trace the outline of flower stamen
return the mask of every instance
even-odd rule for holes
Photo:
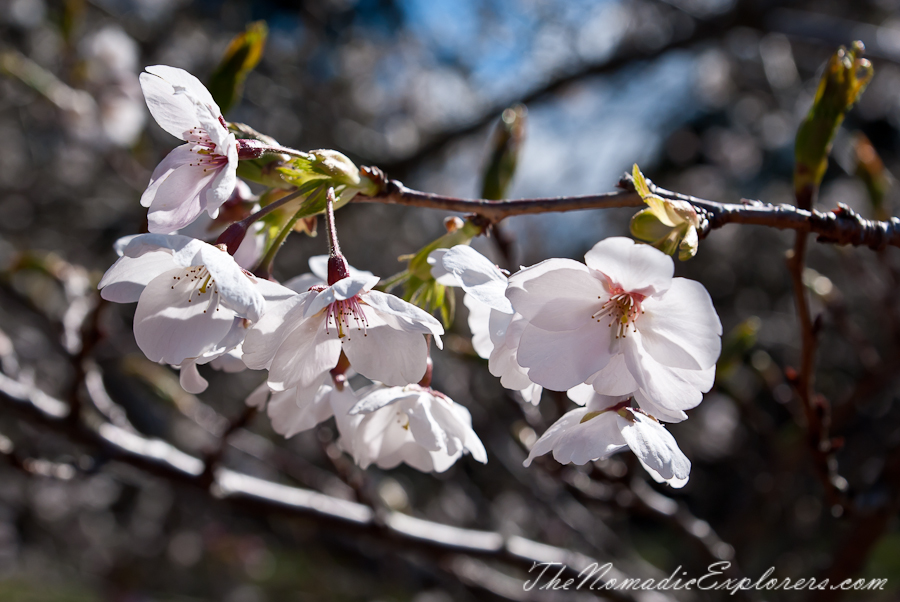
[[[637,293],[629,293],[618,287],[614,287],[609,298],[593,316],[599,323],[605,315],[611,317],[607,327],[616,326],[616,339],[623,338],[627,335],[629,327],[637,333],[636,320],[644,312],[641,306],[644,296]]]

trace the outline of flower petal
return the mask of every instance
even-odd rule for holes
[[[632,239],[624,237],[611,237],[597,243],[584,257],[588,267],[603,273],[615,284],[619,285],[627,292],[648,295],[658,294],[666,290],[670,285],[674,271],[674,264],[671,257],[648,245],[635,243]]]
[[[273,429],[277,433],[287,438],[313,428],[333,415],[330,399],[333,389],[330,385],[324,385],[315,382],[312,386],[304,388],[298,387],[279,392],[274,392],[269,400],[268,413],[271,420]]]
[[[478,355],[484,359],[488,359],[494,349],[494,345],[491,339],[491,316],[494,313],[511,318],[511,314],[504,314],[477,300],[474,296],[466,294],[463,299],[463,303],[469,310],[467,320],[472,336],[472,345]]]
[[[440,322],[431,315],[420,308],[393,295],[378,291],[370,290],[361,297],[365,304],[371,307],[378,313],[396,318],[398,326],[407,332],[434,335],[439,345],[439,335],[444,334],[444,329]]]
[[[181,386],[187,393],[196,394],[202,393],[208,386],[208,381],[201,376],[197,368],[196,360],[190,359],[183,361],[180,367],[180,372],[179,381]]]
[[[374,277],[352,276],[340,280],[318,293],[315,299],[308,307],[306,317],[312,316],[336,301],[349,299],[362,293],[374,278],[376,284],[378,279]]]
[[[269,385],[274,390],[282,390],[294,387],[308,387],[320,381],[324,374],[336,366],[340,355],[341,345],[333,331],[327,333],[323,315],[305,319],[287,336],[273,358],[269,372]]]
[[[639,319],[639,327],[644,348],[655,360],[667,366],[686,369],[705,369],[715,364],[721,351],[722,326],[708,293],[701,283],[683,278],[674,278],[670,288],[662,296],[647,298],[643,305],[644,313]]]
[[[667,482],[674,487],[680,488],[687,482],[690,473],[691,463],[679,448],[673,436],[661,425],[652,419],[637,412],[628,412],[633,418],[633,422],[615,413],[623,437],[643,466],[658,482]]]
[[[137,302],[147,284],[162,273],[169,271],[176,267],[171,254],[164,251],[148,253],[136,258],[126,257],[120,257],[106,272],[98,285],[103,299],[114,302],[121,303]]]
[[[165,234],[185,227],[194,221],[205,210],[206,202],[200,194],[210,183],[218,170],[206,171],[202,166],[185,164],[171,172],[157,188],[148,212],[148,227],[151,232]]]
[[[265,300],[253,280],[238,266],[233,257],[223,250],[208,244],[204,244],[199,251],[201,261],[215,281],[215,286],[221,298],[221,304],[233,310],[240,316],[255,322],[259,320],[265,308]]]
[[[173,149],[158,165],[153,171],[148,187],[141,196],[141,205],[144,207],[150,207],[155,197],[160,186],[173,171],[196,160],[197,156],[192,150],[193,144],[184,144]]]
[[[569,259],[550,259],[518,272],[510,277],[506,294],[516,311],[521,314],[535,326],[544,330],[563,331],[579,328],[601,307],[608,294],[603,282],[583,264]]]
[[[587,379],[587,383],[592,385],[594,390],[600,395],[613,396],[627,395],[631,394],[638,389],[638,384],[627,369],[624,355],[620,354],[615,354],[611,359],[607,366],[596,374]]]
[[[349,414],[353,415],[370,413],[397,402],[411,398],[416,398],[419,394],[415,391],[409,391],[401,387],[377,387],[363,397],[349,410]]]
[[[529,466],[534,458],[552,451],[555,459],[562,464],[573,463],[581,465],[594,460],[607,457],[626,447],[626,443],[622,438],[617,425],[614,412],[606,412],[582,422],[588,412],[584,407],[566,413],[549,428],[533,446],[523,465]]]
[[[204,196],[202,200],[206,210],[211,217],[215,218],[221,205],[231,198],[234,192],[237,182],[236,172],[238,163],[237,147],[234,135],[229,133],[221,146],[217,146],[216,151],[227,156],[227,163],[218,169],[208,188],[204,192]]]
[[[355,370],[367,378],[385,383],[386,385],[401,386],[421,380],[427,368],[427,344],[421,333],[402,331],[400,322],[389,315],[382,315],[371,311],[366,313],[369,326],[364,330],[353,322],[340,341],[341,347]]]
[[[248,331],[244,340],[242,358],[248,367],[255,370],[268,369],[279,348],[284,342],[303,321],[303,314],[305,310],[305,305],[310,299],[310,293],[303,293],[284,300],[268,304],[265,312],[261,319]]]
[[[468,245],[457,245],[447,251],[441,258],[444,268],[458,278],[459,284],[468,294],[492,308],[503,313],[512,314],[513,310],[511,303],[505,296],[508,280],[493,263]]]
[[[217,347],[219,343],[231,331],[235,313],[223,307],[218,311],[212,308],[209,299],[214,293],[208,289],[205,297],[199,294],[185,278],[175,280],[184,274],[180,267],[155,277],[145,288],[138,302],[134,320],[135,337],[139,347],[151,361],[180,365],[188,358],[196,358]]]
[[[154,118],[163,129],[174,136],[183,139],[184,133],[200,124],[197,115],[197,102],[204,104],[217,113],[222,113],[208,91],[198,79],[184,70],[162,65],[145,67],[147,72],[140,75],[140,83],[149,109]]]
[[[609,349],[610,329],[592,319],[580,328],[568,331],[547,331],[528,324],[523,331],[516,357],[518,364],[528,369],[528,376],[530,380],[551,390],[564,391],[584,382],[588,378],[603,369],[612,358]]]

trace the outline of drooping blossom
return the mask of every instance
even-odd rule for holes
[[[673,259],[650,246],[637,244],[632,239],[617,237],[598,242],[585,256],[586,265],[569,259],[550,259],[512,275],[506,294],[524,322],[516,354],[517,363],[527,369],[528,379],[553,390],[567,390],[587,381],[601,395],[633,395],[641,407],[655,417],[669,422],[686,419],[685,410],[695,407],[713,384],[715,366],[721,347],[721,324],[705,287],[694,281],[673,277]]]
[[[352,275],[342,256],[331,256],[329,260],[328,286],[320,285],[273,305],[249,332],[244,342],[244,362],[252,369],[269,369],[268,384],[274,391],[282,391],[296,387],[305,388],[319,387],[328,372],[336,366],[341,352],[345,353],[355,371],[370,379],[393,385],[401,385],[419,381],[426,372],[428,345],[424,335],[433,335],[439,347],[443,329],[438,321],[419,308],[392,295],[372,290],[380,278],[362,273]]]
[[[167,233],[183,228],[205,211],[212,217],[216,217],[220,206],[231,196],[235,186],[238,156],[235,136],[226,127],[219,108],[209,92],[197,78],[183,70],[161,65],[146,67],[146,72],[141,74],[140,81],[150,112],[162,129],[187,143],[174,149],[157,167],[152,174],[150,184],[142,196],[141,204],[149,209],[148,218],[150,232]]]
[[[241,269],[230,255],[218,247],[188,237],[177,235],[145,234],[120,239],[115,246],[120,257],[105,274],[98,286],[104,299],[121,303],[138,302],[134,322],[135,341],[150,360],[188,368],[182,374],[182,383],[192,393],[205,384],[196,372],[196,365],[212,361],[240,345],[247,331],[248,323],[258,320],[263,313],[267,298],[274,301],[288,298],[294,292],[269,281],[258,280]]]
[[[533,446],[523,465],[529,466],[535,457],[551,452],[556,460],[562,464],[572,463],[582,465],[595,460],[602,459],[629,448],[634,452],[641,464],[654,480],[667,483],[676,488],[683,487],[688,481],[691,463],[681,451],[672,435],[654,418],[631,406],[629,397],[611,397],[598,394],[588,385],[580,385],[569,391],[569,398],[585,406],[567,412],[547,430]]]
[[[360,399],[354,405],[346,406],[348,398],[343,398],[334,404],[336,423],[341,436],[338,445],[352,456],[363,470],[373,463],[383,469],[393,468],[403,463],[424,472],[444,472],[465,453],[469,453],[477,462],[487,463],[487,456],[483,445],[471,426],[471,416],[467,409],[440,392],[418,385],[409,385],[402,387],[387,387],[379,384],[359,394]]]
[[[324,383],[314,388],[295,387],[281,391],[272,391],[264,381],[246,400],[247,404],[261,409],[265,406],[275,432],[287,438],[310,429],[332,417],[337,412],[347,413],[358,400],[348,382],[336,383],[333,378],[326,378]]]
[[[515,354],[523,324],[521,316],[515,313],[505,294],[509,279],[496,265],[468,245],[458,245],[448,249],[438,249],[429,254],[428,260],[432,275],[440,284],[464,288],[465,294],[463,301],[468,310],[468,323],[472,336],[473,347],[479,356],[489,360],[489,369],[493,375],[501,379],[501,384],[508,389],[519,391],[525,401],[536,404],[540,401],[542,387],[532,382],[528,377],[525,369],[516,362]]]

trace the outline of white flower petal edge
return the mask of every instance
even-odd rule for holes
[[[469,295],[491,308],[506,314],[513,314],[513,307],[505,295],[508,279],[492,262],[468,245],[458,245],[448,249],[437,249],[428,256],[428,263],[432,265],[432,275],[442,284],[461,287]]]
[[[392,385],[402,385],[418,381],[424,376],[427,364],[427,345],[423,335],[432,334],[439,346],[443,329],[438,321],[422,310],[394,296],[371,290],[379,278],[356,270],[355,275],[340,280],[326,288],[316,287],[275,304],[249,334],[244,345],[244,361],[253,369],[269,369],[269,386],[275,390],[310,386],[321,381],[325,373],[335,367],[343,349],[355,370],[368,378]]]
[[[173,150],[153,172],[149,186],[142,195],[141,204],[149,208],[148,219],[150,232],[165,233],[180,229],[191,223],[205,210],[212,217],[216,216],[220,207],[232,194],[237,183],[236,173],[238,156],[235,136],[227,130],[219,108],[206,88],[192,75],[180,69],[158,65],[145,68],[146,72],[141,74],[140,81],[148,107],[156,120],[163,129],[188,143]]]
[[[257,320],[264,311],[266,299],[275,300],[285,299],[295,293],[275,283],[260,281],[246,274],[225,251],[204,242],[178,235],[145,234],[126,238],[117,242],[116,247],[121,256],[102,278],[99,287],[103,298],[116,302],[138,302],[134,323],[135,337],[139,346],[149,359],[183,367],[182,380],[186,390],[196,393],[206,389],[205,381],[196,370],[196,365],[210,362],[239,347],[247,330],[245,320]]]
[[[584,402],[587,406],[569,411],[550,427],[533,446],[523,465],[529,466],[535,457],[552,452],[554,459],[563,464],[570,463],[582,465],[588,462],[605,458],[628,447],[635,453],[641,464],[654,480],[667,483],[676,488],[683,487],[688,481],[691,464],[678,447],[672,435],[656,420],[621,403],[619,398],[601,396],[593,393],[590,387],[579,386],[568,392],[569,396],[578,403]]]
[[[267,412],[275,432],[287,438],[310,429],[327,420],[334,415],[333,407],[356,403],[356,397],[348,383],[339,388],[331,378],[326,383],[304,388],[293,388],[282,391],[272,391],[264,382],[246,398],[247,405],[262,408],[268,401]]]
[[[515,362],[526,369],[529,380],[553,390],[565,390],[589,382],[598,393],[608,395],[633,394],[642,408],[661,419],[674,422],[686,418],[684,411],[697,405],[712,385],[715,363],[720,353],[722,327],[707,291],[698,283],[673,276],[673,259],[654,248],[625,238],[610,238],[596,244],[586,255],[587,266],[570,260],[551,259],[511,275],[507,295],[524,321],[515,351]]]
[[[376,386],[360,394],[360,400],[353,405],[334,408],[342,448],[353,456],[356,461],[363,469],[373,464],[386,469],[405,463],[423,472],[443,472],[455,463],[463,453],[469,453],[478,462],[487,463],[487,456],[483,445],[471,427],[471,416],[466,409],[441,393],[416,385],[401,387]]]

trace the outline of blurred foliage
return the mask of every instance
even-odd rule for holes
[[[842,46],[830,59],[821,78],[811,109],[797,132],[795,151],[794,185],[798,200],[803,208],[809,208],[827,168],[828,159],[836,132],[843,122],[847,112],[858,100],[875,72],[870,62],[862,56],[865,51],[864,43],[857,41],[848,49]]]
[[[248,74],[256,67],[262,57],[268,34],[268,27],[264,21],[258,21],[248,25],[245,31],[234,38],[228,46],[220,63],[209,78],[208,89],[225,115],[234,104],[240,100],[243,93],[244,83]]]
[[[176,142],[148,119],[137,77],[144,65],[169,64],[189,69],[206,82],[249,22],[267,22],[266,49],[228,113],[240,137],[257,138],[243,122],[293,148],[336,148],[356,165],[377,165],[416,189],[459,196],[532,197],[605,192],[637,161],[660,186],[712,200],[793,203],[794,135],[808,113],[800,158],[827,209],[844,202],[866,217],[889,215],[898,195],[890,174],[900,167],[900,58],[894,46],[898,9],[892,1],[763,3],[748,1],[671,2],[574,0],[516,4],[494,0],[395,0],[285,3],[10,0],[0,5],[0,138],[0,267],[8,272],[24,251],[52,250],[71,265],[85,265],[94,281],[115,259],[113,240],[141,230],[147,212],[138,203],[151,172]],[[435,602],[497,599],[484,587],[447,570],[414,551],[402,551],[322,525],[253,515],[238,506],[221,505],[35,427],[4,411],[0,431],[25,456],[70,466],[71,480],[26,473],[6,461],[0,465],[0,600],[212,600],[226,602],[336,599]],[[835,519],[815,479],[789,378],[799,343],[783,255],[791,236],[763,228],[730,226],[703,239],[704,252],[676,267],[676,275],[697,279],[709,289],[726,331],[716,387],[672,432],[693,464],[690,484],[680,491],[648,486],[723,539],[744,574],[818,575],[842,550],[848,518]],[[572,406],[549,392],[538,409],[519,404],[471,355],[465,320],[456,320],[446,338],[448,352],[435,355],[434,386],[468,407],[491,461],[476,470],[465,459],[440,478],[404,469],[359,472],[340,454],[330,425],[285,441],[260,416],[224,456],[229,467],[353,500],[360,492],[430,520],[534,538],[613,562],[636,574],[703,573],[710,559],[685,529],[638,507],[627,483],[645,476],[628,453],[579,469],[541,461],[525,472],[523,447]],[[810,290],[814,313],[822,315],[816,389],[833,403],[833,434],[844,438],[837,465],[869,512],[881,509],[892,485],[883,472],[900,430],[898,253],[813,245],[809,250]],[[105,307],[95,358],[111,396],[138,430],[200,457],[216,444],[211,432],[243,411],[243,398],[262,381],[260,373],[215,374],[202,397],[183,395],[171,370],[144,361],[131,333],[132,306]],[[354,266],[382,275],[396,271],[396,256],[407,256],[405,296],[436,308],[449,325],[452,308],[431,279],[426,257],[433,248],[483,242],[473,224],[447,234],[439,212],[353,202],[337,215],[343,250]],[[73,368],[59,351],[57,320],[70,305],[54,274],[54,263],[22,269],[0,284],[0,323],[28,376],[53,395],[68,396]],[[634,209],[518,217],[504,223],[525,266],[556,255],[578,258],[601,237],[626,233]],[[273,271],[281,280],[306,271],[308,257],[326,252],[324,237],[296,236],[286,242]],[[868,560],[867,575],[897,579],[897,526],[894,521]],[[513,128],[473,129],[529,95],[527,144]],[[864,134],[847,165],[823,162],[840,119],[847,130]],[[275,157],[240,164],[246,179],[287,186]],[[649,203],[644,213],[663,239],[684,223]],[[857,36],[867,44],[874,76],[852,48],[832,59],[835,45]],[[274,238],[293,216],[284,212],[271,225]],[[678,41],[712,29],[694,45]],[[620,69],[602,68],[614,56]]]

